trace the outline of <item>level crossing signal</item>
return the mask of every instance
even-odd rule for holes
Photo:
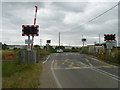
[[[104,41],[116,41],[116,40],[115,37],[116,39],[116,34],[104,34]]]
[[[39,36],[39,32],[38,34],[39,30],[39,25],[22,25],[22,36]]]

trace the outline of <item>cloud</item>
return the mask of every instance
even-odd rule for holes
[[[94,44],[94,42],[98,42],[99,41],[98,38],[99,34],[101,34],[101,42],[103,42],[104,33],[113,33],[117,34],[118,26],[117,27],[118,19],[117,21],[118,13],[118,9],[117,7],[113,9],[107,13],[100,17],[89,23],[85,23],[87,22],[93,18],[97,16],[110,8],[116,4],[118,3],[114,2],[3,2],[2,5],[2,28],[3,42],[9,44],[24,44],[25,39],[27,39],[27,37],[23,37],[21,36],[22,32],[22,27],[20,27],[24,24],[33,24],[35,10],[34,6],[37,5],[39,9],[38,8],[37,19],[37,24],[40,25],[40,35],[39,37],[35,37],[35,39],[34,43],[36,44],[40,44],[40,39],[42,39],[42,44],[44,45],[46,44],[46,40],[48,39],[52,40],[51,46],[52,45],[58,45],[58,33],[61,32],[61,43],[63,43],[63,45],[70,45],[68,44],[75,45],[82,45],[81,39],[83,35],[87,40],[86,44]]]
[[[81,4],[80,4],[77,2],[60,2],[62,3],[56,2],[54,2],[50,5],[54,5],[52,6],[57,7],[55,8],[62,11],[73,12],[83,12],[86,7],[89,3],[90,2],[81,2]]]

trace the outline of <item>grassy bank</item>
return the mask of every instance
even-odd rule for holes
[[[19,50],[5,50],[4,52],[3,50],[3,55],[11,53],[12,53],[16,56],[12,59],[14,60],[10,60],[6,61],[6,60],[2,62],[2,87],[5,88],[37,88],[40,83],[39,81],[40,75],[42,71],[42,66],[40,62],[35,64],[26,63],[22,62],[20,62],[20,60],[18,56],[19,52]],[[41,55],[40,59],[41,58],[47,55],[49,53],[43,50],[43,52],[36,53],[39,54],[37,55],[41,54],[40,57]]]
[[[87,49],[85,53],[83,53],[81,50],[80,53],[84,54],[96,56],[98,59],[109,63],[120,64],[120,50],[118,49],[119,50],[114,49],[110,51],[112,52],[110,54],[107,49],[104,53],[98,53],[100,52],[95,53],[89,52]],[[114,55],[113,56],[113,54],[114,54]]]

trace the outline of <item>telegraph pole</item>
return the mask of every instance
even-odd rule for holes
[[[101,43],[100,40],[100,33],[99,36],[99,45]]]
[[[84,47],[84,40],[83,42],[83,49]]]
[[[60,31],[59,33],[59,50],[60,48]]]
[[[83,43],[82,52],[85,52],[84,45],[85,41],[86,43],[86,38],[83,38],[83,34],[82,37],[82,41]]]
[[[84,41],[82,41],[83,43],[83,49],[84,47]],[[82,38],[83,40],[83,36],[82,34]]]

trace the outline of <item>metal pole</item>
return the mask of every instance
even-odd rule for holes
[[[83,35],[82,36],[82,40],[83,44],[82,51],[84,54],[84,46]]]
[[[29,42],[28,45],[28,51],[31,49],[30,44]],[[30,36],[28,36],[28,41],[30,41]]]
[[[48,50],[50,53],[49,43],[48,45]]]
[[[99,45],[100,43],[100,33],[99,35]]]
[[[83,49],[84,47],[84,40],[83,42]]]
[[[30,52],[29,51],[31,50],[30,43],[28,43],[28,47],[27,56],[27,64],[30,60]],[[28,36],[28,41],[30,41],[30,36]]]
[[[116,41],[116,52],[118,63],[120,63],[118,55],[119,55],[117,45],[118,47],[117,43],[117,39]]]
[[[34,24],[35,26],[36,22],[36,18],[37,12],[38,7],[36,6],[34,7],[36,8],[35,13]]]
[[[60,48],[60,31],[59,33],[59,50]]]

